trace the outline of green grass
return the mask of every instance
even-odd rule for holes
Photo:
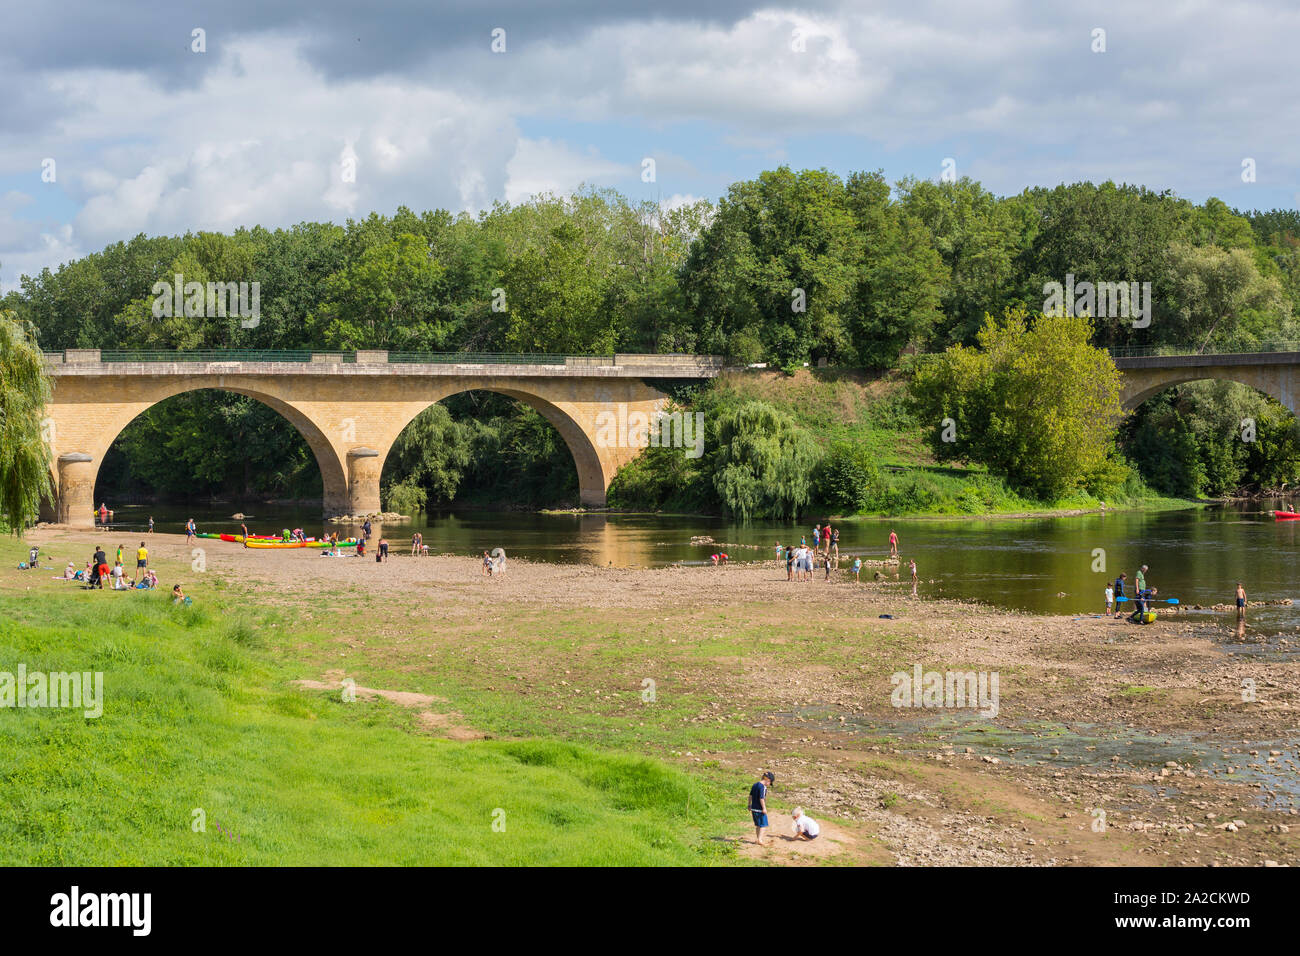
[[[298,690],[290,681],[300,671],[263,648],[288,622],[281,614],[246,616],[207,594],[193,607],[177,608],[162,594],[91,592],[60,586],[39,595],[0,591],[0,671],[103,671],[105,704],[102,717],[92,720],[75,710],[0,708],[1,865],[81,865],[304,864],[692,865],[731,861],[733,845],[715,838],[734,829],[734,815],[715,785],[654,760],[552,739],[449,741],[418,732],[413,710],[382,702],[344,702],[340,693]]]

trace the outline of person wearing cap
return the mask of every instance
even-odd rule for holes
[[[749,792],[749,807],[756,832],[756,844],[765,846],[763,838],[764,832],[769,825],[766,803],[767,787],[774,785],[775,779],[773,773],[769,771],[761,774],[760,778],[754,783]]]
[[[795,839],[814,840],[819,836],[820,830],[819,824],[804,813],[801,807],[796,807],[792,812],[793,831]]]

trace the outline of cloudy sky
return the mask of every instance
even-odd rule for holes
[[[358,217],[399,207],[473,210],[587,183],[667,202],[720,197],[730,183],[779,164],[847,171],[882,168],[890,179],[939,176],[946,160],[998,193],[1085,179],[1137,182],[1200,201],[1213,194],[1240,208],[1295,207],[1300,189],[1300,99],[1294,64],[1300,8],[1290,1],[1055,3],[1032,0],[822,2],[769,6],[734,0],[661,0],[651,5],[580,0],[423,3],[413,0],[246,0],[164,5],[148,0],[50,2],[5,5],[0,51],[0,290],[32,273],[132,236]],[[1242,182],[1246,159],[1254,160],[1255,182]],[[644,181],[645,159],[654,159],[653,181]]]

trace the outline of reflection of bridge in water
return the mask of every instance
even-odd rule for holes
[[[582,506],[603,507],[608,486],[619,468],[640,453],[640,445],[603,440],[597,422],[645,415],[648,422],[668,397],[645,380],[704,379],[719,375],[724,363],[716,356],[633,354],[587,356],[358,352],[102,352],[98,350],[71,350],[45,357],[55,387],[44,423],[55,466],[56,520],[64,524],[91,526],[96,476],[106,452],[125,427],[146,409],[174,395],[201,389],[219,389],[252,397],[279,412],[296,427],[314,453],[323,477],[325,515],[379,513],[380,477],[385,457],[402,430],[422,411],[446,397],[468,390],[487,390],[510,396],[536,409],[556,428],[575,458]]]

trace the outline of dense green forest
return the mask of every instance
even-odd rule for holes
[[[976,343],[986,316],[1043,309],[1047,282],[1150,282],[1151,322],[1140,329],[1127,317],[1095,317],[1088,333],[1097,348],[1185,344],[1210,349],[1300,339],[1293,308],[1300,299],[1300,212],[1238,212],[1215,198],[1199,205],[1139,186],[1082,183],[997,197],[972,180],[886,182],[881,174],[781,168],[731,186],[722,199],[669,210],[603,190],[495,207],[477,216],[405,209],[356,221],[132,239],[22,281],[0,304],[34,326],[42,349],[298,348],[609,353],[616,351],[707,352],[791,372],[808,364],[828,384],[840,369],[896,374],[898,391],[919,354]],[[875,499],[829,490],[855,484],[860,464],[832,421],[799,419],[773,392],[765,402],[721,384],[679,392],[678,400],[709,413],[708,453],[698,462],[651,454],[619,481],[614,500],[632,507],[684,506],[752,515],[794,514],[813,505],[906,510],[926,499],[924,474],[877,481]],[[1193,383],[1159,395],[1124,422],[1106,467],[1070,487],[1093,495],[1148,487],[1167,494],[1206,495],[1295,483],[1300,466],[1295,421],[1277,402],[1230,383]],[[101,487],[115,495],[310,497],[319,493],[319,477],[306,445],[287,422],[254,401],[225,393],[193,394],[162,402],[127,427],[101,471]],[[458,500],[544,505],[571,503],[577,494],[573,464],[558,434],[537,413],[501,396],[467,392],[430,409],[408,428],[385,464],[385,495],[408,507]],[[242,328],[238,317],[154,317],[151,288],[179,273],[188,281],[259,282],[261,315],[255,328]],[[955,491],[986,501],[1011,494],[1042,500],[1043,489],[1011,481],[991,462],[988,475]],[[923,433],[930,423],[914,405],[882,393],[879,406],[859,410],[884,417],[898,436]],[[1256,423],[1258,441],[1236,440],[1246,418]],[[916,464],[937,463],[921,442]]]

